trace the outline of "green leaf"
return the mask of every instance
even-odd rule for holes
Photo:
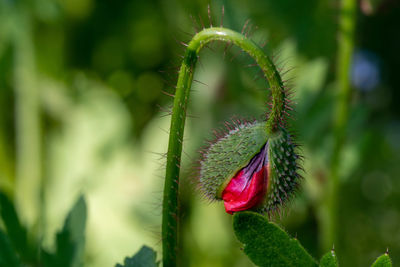
[[[12,247],[21,255],[21,257],[29,261],[32,257],[29,247],[27,239],[27,231],[25,227],[21,225],[17,213],[13,204],[3,192],[0,192],[0,214],[5,226],[8,237]]]
[[[16,267],[20,266],[20,264],[17,256],[14,250],[11,245],[9,238],[6,235],[1,229],[0,231],[0,266],[3,267]]]
[[[392,263],[388,253],[385,253],[376,259],[376,260],[372,265],[372,267],[392,267]]]
[[[235,213],[233,220],[233,227],[238,240],[244,244],[244,251],[251,260],[258,266],[272,266],[276,267],[283,266],[300,266],[304,267],[311,266],[317,266],[317,262],[312,257],[301,245],[297,240],[289,237],[287,233],[275,224],[270,222],[264,217],[254,212],[246,212],[248,211]]]
[[[116,267],[156,267],[158,266],[158,262],[156,262],[156,253],[152,248],[145,246],[143,246],[134,256],[130,257],[131,258],[126,257],[123,265],[119,264],[116,264]]]
[[[77,267],[82,265],[82,258],[84,250],[85,236],[84,237],[87,212],[86,204],[82,195],[76,203],[66,218],[62,231],[57,234],[56,246],[56,250],[54,254],[50,254],[44,251],[43,252],[44,266]]]
[[[334,250],[331,250],[331,251],[325,254],[321,259],[320,263],[320,267],[337,267],[339,266],[337,257]]]

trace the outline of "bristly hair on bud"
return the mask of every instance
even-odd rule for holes
[[[238,211],[251,210],[270,215],[275,213],[287,203],[298,189],[301,176],[298,172],[300,168],[298,155],[292,137],[283,127],[273,134],[268,134],[266,130],[266,122],[239,122],[234,128],[219,136],[209,145],[203,149],[199,169],[199,184],[201,192],[210,200],[223,200],[226,212],[232,214]]]

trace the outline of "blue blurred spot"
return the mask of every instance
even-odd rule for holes
[[[376,87],[380,83],[381,77],[379,62],[379,60],[377,56],[371,52],[362,50],[358,51],[354,54],[353,62],[351,78],[353,86],[354,86],[362,91],[370,91]]]

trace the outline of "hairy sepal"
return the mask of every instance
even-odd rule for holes
[[[266,122],[256,122],[254,123],[242,123],[234,129],[230,130],[227,134],[220,138],[205,151],[200,166],[200,184],[202,192],[211,200],[221,200],[223,191],[231,179],[240,170],[245,167],[256,154],[259,153],[268,140],[268,136],[266,130]]]
[[[299,157],[296,151],[296,145],[292,139],[291,135],[284,128],[280,128],[280,130],[269,138],[269,153],[270,167],[269,186],[267,190],[267,196],[264,201],[264,203],[260,209],[261,212],[273,213],[283,206],[291,199],[298,188],[302,177],[298,172],[300,168],[298,161]]]
[[[298,161],[299,157],[296,152],[296,146],[293,141],[291,136],[283,127],[272,134],[267,134],[265,122],[255,122],[239,124],[236,128],[231,130],[211,144],[209,148],[204,151],[203,158],[200,165],[200,185],[203,192],[210,200],[221,200],[226,189],[239,174],[251,164],[253,158],[259,155],[260,151],[266,147],[268,151],[268,161],[264,164],[267,170],[267,181],[259,184],[266,187],[256,191],[261,192],[265,192],[262,201],[256,200],[246,199],[247,203],[241,207],[261,213],[266,213],[270,214],[276,212],[290,200],[298,188],[301,177],[298,173],[299,168]],[[249,179],[249,186],[244,186],[249,192],[239,192],[236,197],[239,201],[243,195],[248,196],[255,190],[251,187],[252,181]],[[232,214],[235,210],[226,209],[228,213]],[[227,199],[225,194],[224,200],[226,203]],[[232,200],[236,198],[229,196]],[[258,176],[254,174],[253,178]]]

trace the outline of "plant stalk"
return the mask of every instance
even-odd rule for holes
[[[201,49],[207,44],[214,41],[218,41],[235,44],[254,59],[264,73],[270,85],[272,96],[272,108],[267,121],[266,131],[269,133],[276,131],[281,120],[285,105],[285,93],[283,89],[283,84],[280,76],[272,61],[258,45],[243,35],[234,31],[228,29],[216,27],[205,29],[196,34],[188,45],[186,51],[179,73],[172,113],[167,158],[166,174],[164,188],[162,220],[163,267],[177,266],[177,259],[178,207],[179,180],[183,137],[187,107],[195,66]]]
[[[15,113],[16,135],[16,173],[15,192],[16,204],[22,217],[23,222],[27,225],[29,233],[37,233],[39,238],[40,232],[43,209],[41,201],[41,155],[39,94],[36,82],[33,38],[31,17],[27,7],[21,4],[14,10],[15,16],[16,26],[13,30],[14,62]]]
[[[339,35],[336,73],[337,77],[337,86],[338,92],[336,100],[336,114],[334,124],[334,145],[331,160],[331,164],[329,176],[327,198],[327,207],[322,226],[322,247],[324,251],[331,249],[333,245],[337,244],[338,238],[337,226],[338,224],[338,195],[340,191],[340,178],[339,173],[341,153],[345,141],[346,131],[348,123],[349,115],[351,92],[350,76],[351,74],[352,59],[354,48],[354,37],[356,22],[357,0],[342,0],[339,19]]]

